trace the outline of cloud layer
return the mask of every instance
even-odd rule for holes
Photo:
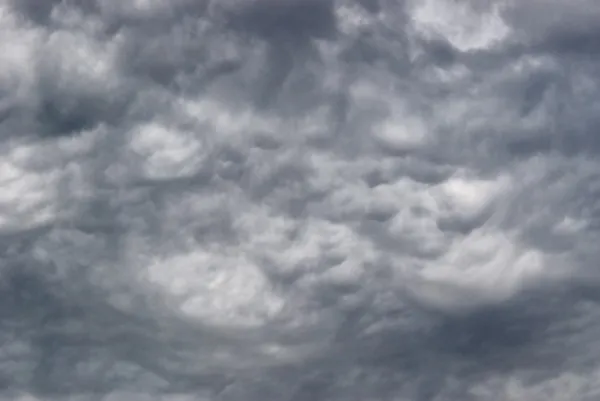
[[[477,1],[307,0],[63,0],[5,0],[0,5],[0,389],[4,398],[26,400],[408,400],[429,401],[474,400],[593,400],[600,395],[599,343],[600,171],[598,32],[599,6],[592,0]]]

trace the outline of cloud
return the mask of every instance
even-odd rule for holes
[[[1,3],[0,16],[0,100],[0,391],[10,399],[71,399],[260,400],[264,399],[317,400],[414,399],[419,400],[592,399],[597,392],[598,284],[598,140],[594,129],[598,113],[595,24],[598,8],[591,0],[566,5],[557,1],[384,1],[159,0],[42,2],[29,0]]]

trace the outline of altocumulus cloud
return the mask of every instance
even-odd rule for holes
[[[305,0],[2,0],[0,12],[0,395],[6,400],[186,400],[244,401],[415,400],[419,401],[590,400],[600,399],[600,136],[596,131],[600,121],[600,7],[597,1]]]

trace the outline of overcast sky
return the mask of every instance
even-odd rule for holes
[[[7,400],[328,401],[590,401],[600,399],[600,6],[595,0],[0,0],[0,397]]]

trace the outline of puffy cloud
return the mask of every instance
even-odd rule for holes
[[[566,4],[556,1],[226,0],[47,1],[17,0],[0,3],[0,104],[0,390],[10,399],[321,400],[412,399],[419,400],[594,399],[597,395],[599,213],[597,57],[595,36],[598,7],[592,0]]]

